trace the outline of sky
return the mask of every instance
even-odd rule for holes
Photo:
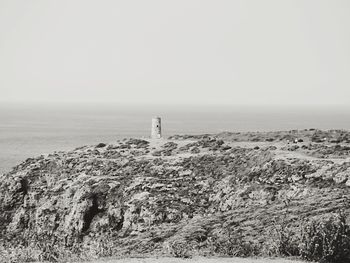
[[[0,0],[0,103],[39,102],[58,103],[71,102],[135,104],[168,104],[271,105],[304,105],[350,104],[350,1],[346,0],[149,0],[93,0],[21,0]]]

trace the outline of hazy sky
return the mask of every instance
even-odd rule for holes
[[[179,104],[183,103],[264,104],[350,104],[350,0],[344,0],[226,0],[157,0],[92,1],[86,0],[21,0],[0,0],[0,101],[46,101],[50,102],[79,101],[138,103],[142,102]]]

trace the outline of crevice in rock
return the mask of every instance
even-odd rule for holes
[[[87,232],[85,231],[89,230],[91,223],[94,217],[101,211],[98,207],[97,195],[93,195],[92,198],[92,205],[85,213],[83,219],[84,223],[83,225],[82,232]]]
[[[119,221],[114,229],[117,231],[121,230],[123,228],[124,220],[124,210],[120,211],[122,212],[121,215],[121,220]]]
[[[27,195],[29,186],[28,180],[26,178],[22,178],[20,181],[21,187],[15,192],[19,193],[23,193],[24,196]]]

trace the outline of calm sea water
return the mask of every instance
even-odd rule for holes
[[[162,128],[164,136],[168,136],[176,134],[191,134],[214,133],[225,131],[260,131],[283,130],[311,128],[330,129],[350,129],[350,108],[322,107],[315,108],[287,107],[227,107],[209,106],[205,107],[175,106],[160,106],[156,107],[144,106],[134,107],[110,105],[66,105],[62,106],[52,105],[0,105],[0,173],[8,171],[15,165],[27,158],[62,150],[69,150],[84,145],[96,144],[100,142],[112,143],[121,138],[130,137],[149,137],[152,116],[157,115],[162,116]]]

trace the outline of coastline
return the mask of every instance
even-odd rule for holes
[[[3,256],[9,251],[15,251],[16,256],[31,255],[31,260],[38,258],[49,260],[73,260],[76,256],[80,260],[120,255],[127,257],[131,254],[145,255],[150,254],[184,258],[194,256],[214,256],[265,257],[269,256],[283,257],[290,255],[300,258],[309,257],[303,250],[295,249],[294,244],[279,237],[292,232],[298,248],[304,249],[305,231],[298,226],[317,226],[322,235],[322,225],[334,224],[335,230],[350,211],[346,201],[350,194],[350,160],[350,132],[338,130],[325,131],[309,129],[300,131],[230,133],[226,132],[213,135],[175,135],[165,139],[123,139],[111,144],[100,143],[96,145],[80,147],[70,151],[63,151],[28,159],[17,166],[10,172],[3,175],[0,184],[0,200],[3,204],[0,219],[3,223],[0,231],[8,240],[0,240],[1,245],[11,250],[2,251]],[[286,242],[287,252],[280,251],[281,242]]]

